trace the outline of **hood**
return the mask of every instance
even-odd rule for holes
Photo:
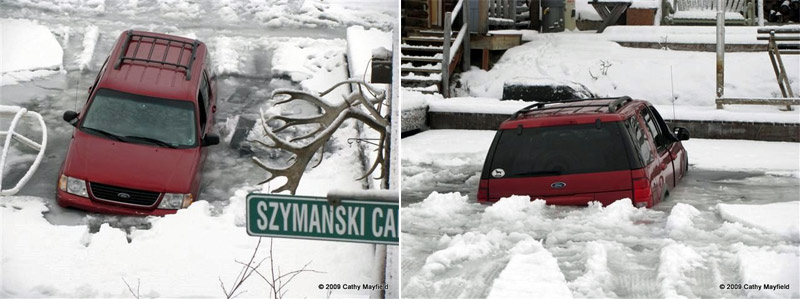
[[[70,144],[64,167],[64,174],[89,181],[129,188],[160,192],[189,193],[196,174],[199,161],[199,148],[179,149],[174,149],[134,143],[128,143],[106,139],[75,130],[74,137]]]

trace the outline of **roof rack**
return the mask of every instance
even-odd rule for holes
[[[621,96],[623,97],[603,98],[579,99],[574,99],[558,101],[537,103],[525,107],[515,112],[511,117],[511,119],[517,119],[521,114],[533,111],[535,110],[540,111],[554,109],[574,108],[597,107],[608,107],[609,112],[613,113],[633,99],[627,96]],[[583,101],[591,101],[594,100],[615,100],[607,104],[591,104],[568,106],[547,107],[548,105],[557,104],[569,103]]]
[[[199,41],[188,42],[170,38],[138,33],[134,33],[132,29],[127,31],[127,36],[124,43],[121,47],[119,57],[114,66],[114,69],[119,69],[122,63],[126,61],[139,61],[147,63],[155,63],[172,66],[185,69],[186,76],[186,80],[191,80],[191,68],[196,56],[197,50],[199,45]],[[136,58],[141,42],[146,38],[152,39],[152,43],[147,58]],[[166,42],[166,48],[164,53],[160,60],[152,59],[153,51],[158,41],[162,41]],[[172,44],[180,47],[181,51],[176,62],[167,62],[166,59]],[[187,64],[180,64],[184,52],[183,51],[187,46],[191,46],[191,56]],[[125,56],[131,41],[138,36],[138,42],[132,56]]]

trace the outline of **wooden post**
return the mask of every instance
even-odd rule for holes
[[[716,9],[717,13],[716,26],[717,24],[717,35],[716,42],[717,40],[716,53],[716,95],[718,100],[724,97],[724,63],[725,41],[725,37],[724,0],[718,0]],[[723,108],[721,103],[717,103],[716,108],[721,109]]]
[[[488,27],[489,5],[489,1],[479,1],[477,33],[480,35],[486,35],[488,32]]]
[[[764,0],[758,0],[757,2],[758,22],[758,26],[762,27],[765,25],[764,22]]]
[[[511,18],[513,22],[512,29],[516,29],[517,21],[517,1],[519,0],[509,0],[510,4],[510,20]]]
[[[451,37],[452,33],[451,28],[452,24],[451,19],[452,13],[448,11],[445,15],[444,24],[443,41],[442,64],[441,78],[442,90],[442,95],[447,98],[449,95],[449,79],[450,59],[451,61],[450,53],[450,49]]]
[[[464,72],[468,71],[471,66],[471,57],[470,36],[471,32],[470,27],[470,19],[469,0],[463,0],[462,9],[462,15],[463,25],[466,29],[465,36],[463,37],[462,52],[462,69]]]

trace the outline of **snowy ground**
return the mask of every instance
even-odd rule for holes
[[[244,227],[244,198],[249,191],[269,191],[277,183],[255,186],[268,175],[250,161],[250,156],[228,147],[229,136],[238,117],[254,117],[259,108],[270,108],[269,95],[274,88],[293,87],[319,91],[347,77],[346,27],[357,25],[380,30],[392,29],[398,13],[394,1],[294,1],[272,0],[234,1],[135,0],[127,1],[49,1],[27,0],[0,4],[3,44],[1,104],[19,105],[41,113],[45,117],[50,137],[47,153],[37,173],[18,196],[0,199],[1,243],[0,297],[129,297],[123,278],[135,288],[139,283],[142,296],[176,297],[223,296],[220,280],[229,288],[242,266],[236,262],[249,260],[258,239],[246,235]],[[54,201],[55,180],[72,130],[60,117],[65,110],[79,110],[85,101],[86,92],[119,33],[130,28],[176,34],[200,39],[208,45],[218,78],[217,130],[225,142],[211,148],[203,174],[204,180],[199,202],[175,215],[159,218],[143,218],[100,215],[57,207]],[[377,247],[372,245],[281,239],[274,239],[275,268],[285,273],[305,266],[320,273],[304,273],[290,282],[287,297],[367,297],[378,293],[362,290],[339,290],[329,293],[318,288],[319,283],[361,284],[378,282],[383,270],[376,266]],[[324,195],[332,185],[339,189],[361,189],[365,185],[353,179],[362,176],[362,158],[357,148],[345,141],[360,134],[353,122],[339,131],[325,148],[325,161],[304,176],[297,194]],[[10,149],[20,157],[7,168],[4,183],[17,180],[30,160],[30,155],[14,146]],[[255,276],[239,290],[246,290],[242,297],[268,297],[269,285]],[[42,55],[21,48],[26,42],[36,46],[39,39],[48,41]],[[258,258],[268,257],[269,239],[263,239]],[[29,38],[19,43],[5,43],[22,31]],[[6,61],[27,61],[21,68],[7,69]],[[340,101],[343,90],[329,96]],[[397,282],[387,295],[396,296]],[[57,55],[58,61],[38,59]],[[1,119],[0,126],[7,126],[9,120]]]
[[[555,34],[537,34],[532,37],[532,41],[508,50],[489,72],[475,68],[461,75],[456,92],[457,96],[472,97],[502,98],[503,83],[510,81],[561,80],[580,83],[599,96],[619,96],[626,95],[636,98],[646,99],[655,104],[669,105],[675,97],[675,105],[696,106],[714,106],[716,61],[715,53],[632,48],[622,47],[603,34],[579,32]],[[727,53],[725,68],[725,97],[780,97],[780,92],[767,52],[750,52],[746,53]],[[784,64],[793,90],[800,93],[800,57],[785,55]],[[620,36],[639,36],[620,29]],[[675,36],[687,36],[679,32]]]
[[[480,171],[494,131],[432,130],[403,139],[403,262],[402,271],[403,295],[411,297],[541,297],[543,288],[549,291],[545,297],[632,297],[636,298],[673,297],[721,297],[780,298],[800,296],[800,281],[798,277],[800,200],[800,145],[796,143],[694,139],[683,142],[689,154],[690,171],[668,199],[652,209],[635,209],[627,199],[609,206],[569,207],[546,206],[540,201],[531,202],[528,197],[513,197],[489,207],[477,204],[474,199]],[[744,290],[744,284],[789,284],[790,290]],[[720,289],[720,284],[740,284],[740,289]],[[537,281],[537,288],[521,283],[521,279]]]

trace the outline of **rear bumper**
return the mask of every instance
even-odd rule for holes
[[[600,202],[604,207],[618,200],[625,198],[632,198],[632,193],[629,189],[623,191],[617,191],[586,194],[582,194],[566,196],[530,196],[531,200],[540,199],[545,200],[546,204],[553,205],[582,206],[586,206],[591,202],[596,201]],[[489,199],[479,199],[478,202],[485,205],[490,205],[500,200],[497,198],[491,198]],[[647,207],[651,207],[650,202],[646,202]],[[633,202],[634,206],[636,206],[636,202]]]
[[[98,213],[123,215],[136,216],[162,216],[176,213],[178,210],[160,209],[154,209],[125,207],[91,200],[86,198],[70,194],[61,190],[57,190],[56,199],[58,204],[63,207],[70,207]]]

